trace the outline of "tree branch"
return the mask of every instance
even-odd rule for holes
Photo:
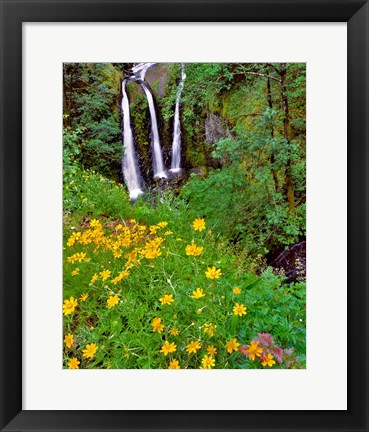
[[[261,73],[254,72],[248,71],[244,71],[244,74],[248,74],[253,75],[260,76],[271,79],[272,80],[274,80],[280,83],[281,83],[281,80],[277,78],[270,75],[265,74]]]
[[[236,116],[236,118],[241,117],[245,117],[252,116],[250,117],[260,116],[264,114],[261,112],[257,112],[253,113],[239,114],[240,115]]]

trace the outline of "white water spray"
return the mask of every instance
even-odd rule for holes
[[[163,161],[160,142],[156,115],[153,97],[149,88],[145,81],[140,84],[146,95],[148,101],[151,119],[151,125],[152,133],[151,140],[152,154],[153,164],[154,178],[167,178],[166,170]]]
[[[126,80],[123,80],[122,85],[122,99],[123,121],[123,128],[124,152],[122,162],[123,175],[129,192],[130,198],[135,200],[138,196],[143,194],[141,187],[141,177],[138,166],[135,152],[133,136],[131,128],[130,119],[129,100],[126,91]]]
[[[181,64],[182,69],[181,80],[180,84],[179,84],[176,96],[175,112],[174,121],[173,137],[172,150],[172,158],[171,167],[170,171],[174,173],[180,172],[181,170],[180,163],[181,165],[181,136],[180,117],[179,113],[180,99],[181,95],[184,85],[184,81],[186,77],[184,70],[184,64]]]
[[[138,63],[131,69],[132,75],[130,76],[130,80],[135,81],[140,81],[145,79],[146,71],[157,63]]]
[[[127,82],[136,82],[142,86],[148,101],[151,119],[152,155],[154,178],[167,178],[166,170],[163,161],[156,115],[153,97],[149,87],[145,81],[145,77],[147,70],[157,63],[137,63],[131,70],[131,75],[122,81],[122,108],[124,120],[123,121],[123,127],[124,153],[122,161],[123,174],[129,193],[131,199],[135,200],[138,196],[143,194],[142,187],[142,181],[135,151],[133,135],[130,122],[130,113],[129,102],[126,90],[126,86]]]

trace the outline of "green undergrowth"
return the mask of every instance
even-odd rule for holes
[[[305,282],[289,285],[283,284],[283,279],[268,268],[258,275],[246,268],[235,248],[221,236],[218,227],[193,211],[184,200],[169,192],[139,200],[132,205],[123,186],[91,171],[75,170],[64,175],[64,368],[179,368],[184,369],[207,368],[305,368]]]

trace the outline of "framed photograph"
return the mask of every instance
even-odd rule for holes
[[[0,429],[5,431],[30,430],[347,430],[368,431],[368,106],[369,5],[364,1],[289,2],[129,1],[22,2],[1,0],[1,200],[1,388]]]

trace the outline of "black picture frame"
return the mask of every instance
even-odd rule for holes
[[[79,0],[71,1],[33,0],[1,0],[1,147],[0,162],[1,199],[0,212],[1,246],[0,275],[1,279],[0,300],[1,313],[0,346],[0,431],[7,431],[114,431],[278,431],[290,430],[303,431],[368,431],[368,369],[368,326],[368,192],[368,158],[369,54],[369,5],[367,1],[335,0],[330,1],[270,0],[197,0],[166,1],[160,0],[127,1]],[[103,411],[22,411],[22,99],[22,22],[148,22],[347,22],[348,28],[348,290],[348,411]]]

